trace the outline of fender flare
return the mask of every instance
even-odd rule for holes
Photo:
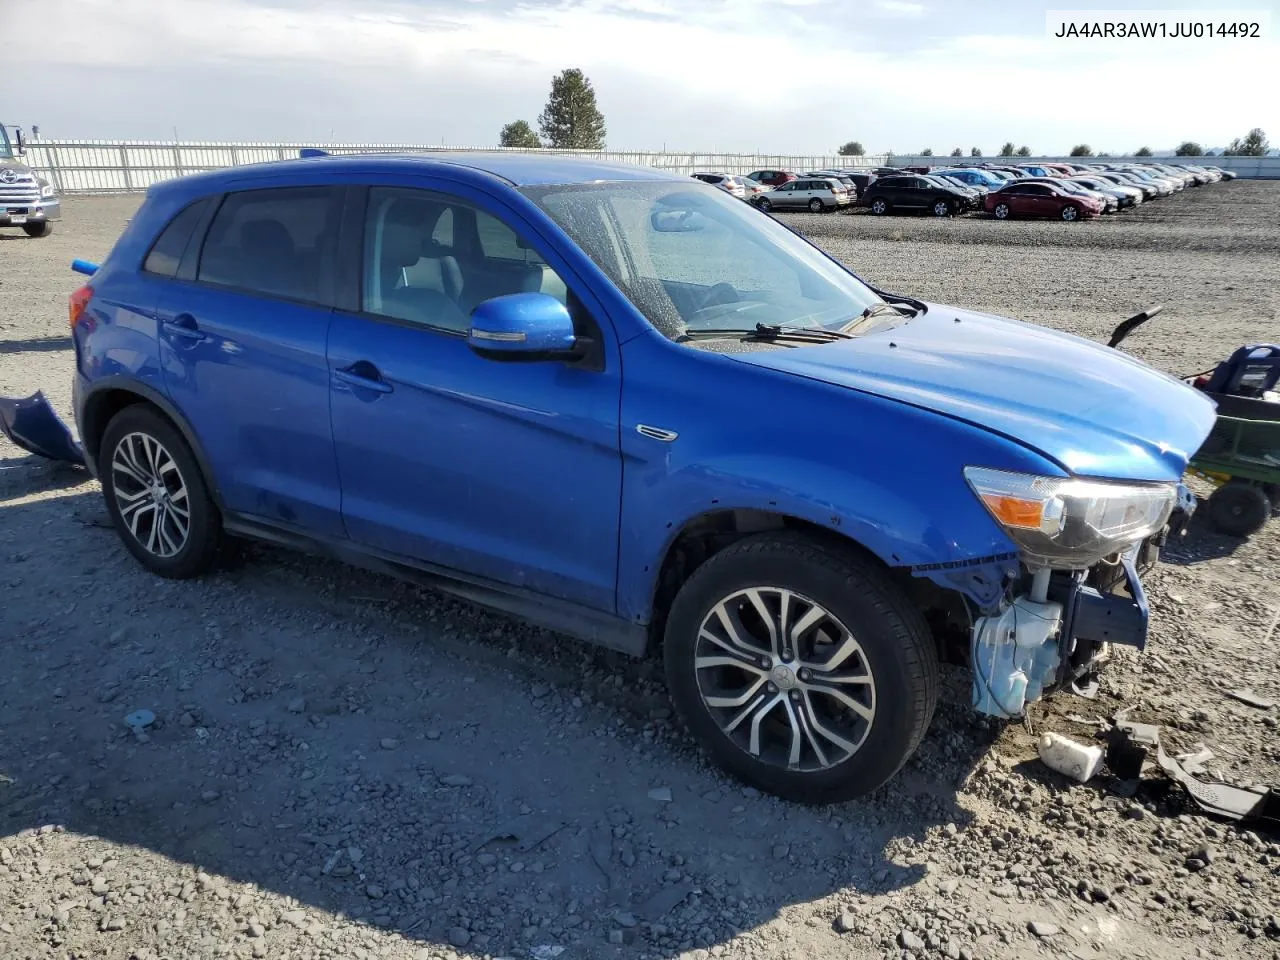
[[[100,437],[110,420],[100,422],[103,402],[109,393],[128,393],[155,407],[176,427],[191,450],[202,473],[211,496],[220,511],[225,509],[215,474],[201,444],[186,419],[172,402],[156,389],[126,376],[114,375],[94,381],[87,389],[81,401],[78,419],[81,426],[81,437],[86,453],[86,463],[94,477],[98,476],[97,463]]]

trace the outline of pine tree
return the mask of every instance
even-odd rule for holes
[[[594,89],[580,69],[570,67],[553,78],[551,90],[546,106],[539,118],[541,133],[551,147],[559,149],[580,149],[599,150],[605,147],[606,123],[597,106]]]

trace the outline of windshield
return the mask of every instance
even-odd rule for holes
[[[15,157],[9,137],[8,133],[3,124],[0,124],[0,159],[11,159]]]
[[[719,190],[710,190],[680,181],[605,182],[520,188],[523,192],[562,228],[663,335],[675,340],[695,331],[726,328],[754,330],[756,324],[838,330],[883,300],[849,272],[773,218]]]

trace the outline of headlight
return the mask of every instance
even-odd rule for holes
[[[1166,524],[1177,499],[1177,486],[1171,482],[1146,484],[1038,476],[970,466],[964,470],[966,480],[987,509],[1018,548],[1024,562],[1033,567],[1082,569],[1159,531]]]
[[[52,198],[55,195],[55,191],[53,185],[45,181],[41,181],[40,191],[40,195],[42,199]]]

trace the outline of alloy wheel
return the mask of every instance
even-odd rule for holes
[[[697,686],[702,702],[721,730],[738,748],[768,764],[798,772],[827,770],[850,758],[863,745],[875,721],[877,688],[862,646],[846,626],[821,605],[793,591],[781,587],[759,586],[738,591],[716,603],[702,620],[696,644],[694,662]]]
[[[133,432],[125,435],[117,444],[111,459],[111,486],[121,518],[132,536],[142,548],[154,556],[164,559],[176,556],[186,545],[190,531],[190,510],[186,484],[172,455],[156,438],[146,433]]]
[[[994,214],[997,219],[1007,219],[1009,215],[1009,207],[1005,204],[1001,203],[996,205],[994,209]]]

